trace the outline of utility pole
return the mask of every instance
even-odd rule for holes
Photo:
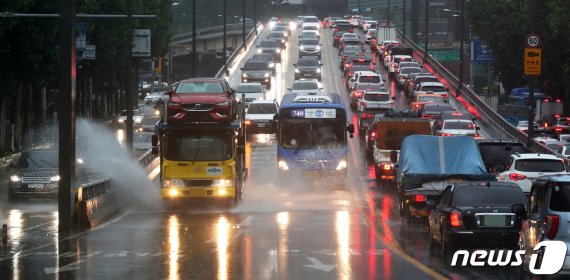
[[[387,19],[389,24],[390,24],[391,18],[391,14],[390,7],[391,9],[390,5],[391,6],[390,0],[388,0],[387,3]]]
[[[242,0],[242,37],[243,49],[246,50],[246,22],[245,18],[246,16],[246,0]]]
[[[258,35],[257,24],[257,0],[254,0],[253,18],[254,22],[254,26],[256,34],[257,35]]]
[[[127,0],[127,41],[126,45],[127,49],[126,65],[127,65],[126,73],[127,77],[127,82],[125,96],[126,107],[127,113],[126,124],[126,143],[129,150],[132,150],[133,142],[133,82],[132,63],[132,59],[133,25],[132,17],[133,11],[133,0]],[[151,83],[155,83],[152,80]]]
[[[403,13],[402,18],[403,16],[402,33],[402,37],[405,37],[406,35],[406,4],[407,0],[403,0]]]
[[[196,56],[197,48],[197,39],[196,18],[196,1],[198,0],[193,0],[192,5],[192,76],[194,79],[197,75],[196,72],[197,62],[197,54]]]
[[[76,114],[75,109],[76,87],[76,69],[75,30],[76,0],[59,0],[60,11],[61,15],[59,21],[60,32],[59,43],[59,82],[58,105],[59,137],[59,163],[58,163],[60,179],[58,189],[58,215],[59,221],[58,230],[59,234],[70,234],[72,227],[73,211],[72,207],[73,197],[71,190],[72,186],[75,186],[75,156],[76,152],[75,139],[76,130],[75,123]]]
[[[227,56],[226,52],[227,46],[226,38],[227,34],[227,24],[226,20],[227,16],[227,0],[223,0],[223,55],[224,65],[224,69],[226,73],[228,72],[227,67]]]
[[[456,96],[460,96],[462,88],[464,72],[464,28],[465,6],[465,0],[461,0],[461,4],[460,27],[460,54],[459,52],[460,65],[458,81]]]
[[[428,57],[428,38],[429,38],[428,34],[429,28],[428,29],[429,21],[429,0],[425,0],[425,31],[424,50],[424,63],[425,63]]]

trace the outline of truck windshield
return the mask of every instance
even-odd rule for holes
[[[341,146],[344,142],[345,126],[341,119],[289,119],[280,122],[280,143],[284,148],[293,149],[309,149],[313,148]]]
[[[221,133],[195,134],[180,134],[168,135],[164,141],[165,157],[167,160],[178,161],[218,161],[230,159],[233,155],[232,150],[230,133]]]

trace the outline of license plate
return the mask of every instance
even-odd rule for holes
[[[30,184],[29,183],[28,188],[36,189],[37,188],[42,188],[46,186],[43,184]]]
[[[266,127],[266,124],[264,123],[259,123],[258,122],[257,127],[262,128]]]
[[[482,217],[482,223],[480,223],[484,226],[491,226],[502,227],[506,226],[506,217],[503,215],[486,215]]]
[[[305,77],[309,77],[313,75],[310,74],[304,74]]]

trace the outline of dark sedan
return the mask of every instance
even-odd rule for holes
[[[310,78],[315,78],[321,81],[321,67],[322,65],[316,57],[307,56],[299,59],[295,65],[294,63],[295,69],[295,79]]]
[[[242,70],[242,83],[253,82],[259,82],[269,87],[270,87],[271,83],[271,73],[268,62],[262,61],[254,61],[249,60],[245,64],[243,68],[239,68]]]
[[[475,246],[491,247],[498,246],[514,249],[517,244],[522,223],[526,216],[527,202],[525,195],[519,186],[513,183],[493,182],[458,182],[446,187],[437,202],[428,200],[428,204],[435,205],[429,216],[429,232],[430,248],[434,248],[435,243],[439,243],[442,255],[447,259],[458,247]]]

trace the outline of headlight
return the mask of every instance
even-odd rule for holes
[[[258,53],[262,53],[262,49],[258,49],[257,52]]]
[[[266,78],[270,76],[270,74],[269,73],[265,73],[264,76],[265,78],[266,76]]]
[[[303,53],[305,50],[305,48],[306,47],[302,46],[298,49],[301,50]]]
[[[276,53],[281,53],[281,49],[276,49]]]
[[[322,48],[320,46],[316,46],[315,50],[316,49],[318,51]]]
[[[249,76],[245,73],[243,73],[242,76],[243,78],[247,78]]]
[[[319,69],[318,67],[316,70],[317,73],[320,73],[321,71],[320,67]]]
[[[170,196],[174,197],[179,195],[179,191],[176,189],[171,189],[173,188],[169,189],[168,194]]]
[[[84,162],[84,160],[80,158],[76,158],[78,159],[76,160],[78,164],[83,164]]]
[[[12,182],[19,182],[21,179],[21,177],[17,175],[11,175],[10,179],[11,179]]]
[[[295,73],[300,73],[300,70],[296,68],[295,69]]]
[[[56,176],[51,176],[50,179],[51,182],[57,182],[61,179],[59,175],[54,175]]]
[[[340,170],[345,169],[347,168],[347,164],[346,160],[341,160],[337,166],[336,170]]]
[[[213,180],[212,187],[223,188],[228,187],[232,187],[232,180],[228,179],[215,179],[217,180]]]
[[[156,116],[160,115],[160,111],[157,109],[156,111],[155,109],[155,114]]]
[[[285,43],[285,39],[282,39],[281,42],[284,43]]]
[[[279,160],[278,164],[279,168],[285,170],[289,170],[288,166],[285,161],[281,160]]]
[[[216,106],[225,107],[229,106],[229,102],[227,101],[223,102],[222,102],[215,104]]]
[[[269,66],[270,68],[274,68],[275,67],[275,63],[270,63]]]

